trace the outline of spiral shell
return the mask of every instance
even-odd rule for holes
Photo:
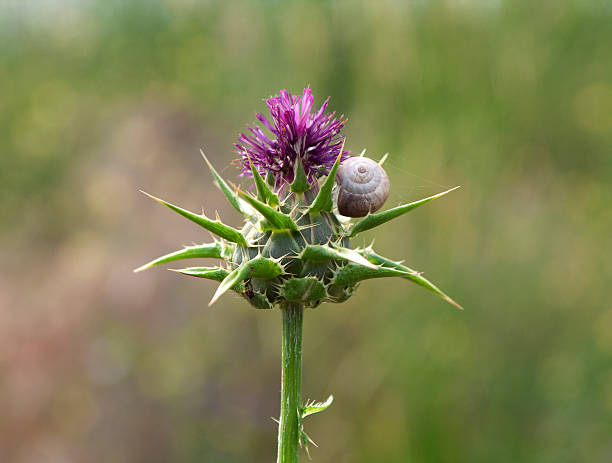
[[[390,185],[386,172],[378,163],[371,159],[364,157],[351,157],[342,162],[338,169],[336,179],[338,187],[337,205],[340,214],[349,217],[362,217],[371,212],[377,211],[384,203],[389,195]]]

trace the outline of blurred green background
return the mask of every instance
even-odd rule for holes
[[[1,0],[0,11],[0,461],[17,463],[120,462],[274,462],[280,379],[280,314],[253,310],[239,298],[226,295],[214,308],[206,308],[215,285],[159,269],[133,275],[132,269],[158,255],[210,238],[205,232],[137,193],[142,189],[193,210],[218,211],[227,223],[239,225],[239,218],[215,188],[198,151],[202,147],[226,178],[235,180],[233,143],[268,97],[283,88],[296,92],[310,84],[318,104],[331,95],[330,108],[347,116],[347,148],[377,157],[390,151],[387,169],[393,186],[389,207],[460,184],[463,188],[383,227],[376,235],[377,250],[422,271],[467,308],[463,313],[419,288],[401,280],[367,281],[349,302],[308,311],[304,322],[304,397],[322,400],[332,392],[337,400],[326,413],[307,419],[307,431],[320,447],[311,451],[315,462],[612,462],[612,308],[608,294],[612,283],[612,8],[608,1],[319,1],[307,2],[253,1]]]

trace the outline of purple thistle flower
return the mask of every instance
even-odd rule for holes
[[[329,98],[318,109],[314,108],[314,99],[308,86],[303,91],[301,98],[297,95],[290,94],[285,90],[280,91],[280,95],[269,98],[266,102],[270,110],[271,122],[261,113],[256,114],[257,119],[274,135],[269,138],[259,125],[248,126],[249,134],[240,133],[239,140],[235,145],[241,157],[239,161],[241,172],[240,176],[252,176],[248,158],[263,177],[269,172],[275,175],[275,189],[280,189],[283,185],[293,182],[297,160],[301,159],[310,184],[317,185],[316,179],[320,176],[328,174],[340,152],[344,138],[339,134],[346,121],[342,116],[336,120],[335,113],[325,114]],[[348,157],[349,151],[343,150],[342,160]]]

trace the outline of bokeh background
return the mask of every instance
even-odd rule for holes
[[[233,143],[266,98],[284,88],[296,93],[309,83],[318,102],[331,95],[330,108],[347,116],[347,148],[377,157],[390,152],[387,168],[392,183],[391,206],[462,184],[462,189],[385,226],[376,233],[377,250],[422,271],[467,308],[463,313],[418,287],[400,280],[368,281],[348,303],[310,310],[304,320],[304,397],[322,400],[332,392],[336,399],[329,411],[308,419],[306,430],[321,448],[311,451],[315,462],[612,462],[612,207],[612,8],[608,1],[529,1],[471,0],[369,1],[1,0],[0,17],[0,461],[20,463],[117,462],[274,462],[280,374],[280,314],[253,310],[235,296],[225,296],[214,308],[206,307],[215,285],[158,268],[136,275],[131,270],[158,255],[210,238],[207,233],[137,193],[140,188],[193,210],[218,211],[227,223],[239,225],[239,218],[216,189],[198,151],[202,147],[226,178],[235,180]]]

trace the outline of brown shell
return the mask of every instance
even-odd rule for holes
[[[337,171],[336,180],[338,187],[337,205],[340,214],[349,217],[363,217],[369,213],[377,211],[384,203],[388,197],[390,190],[390,184],[386,172],[376,161],[365,157],[350,157],[341,163]]]

